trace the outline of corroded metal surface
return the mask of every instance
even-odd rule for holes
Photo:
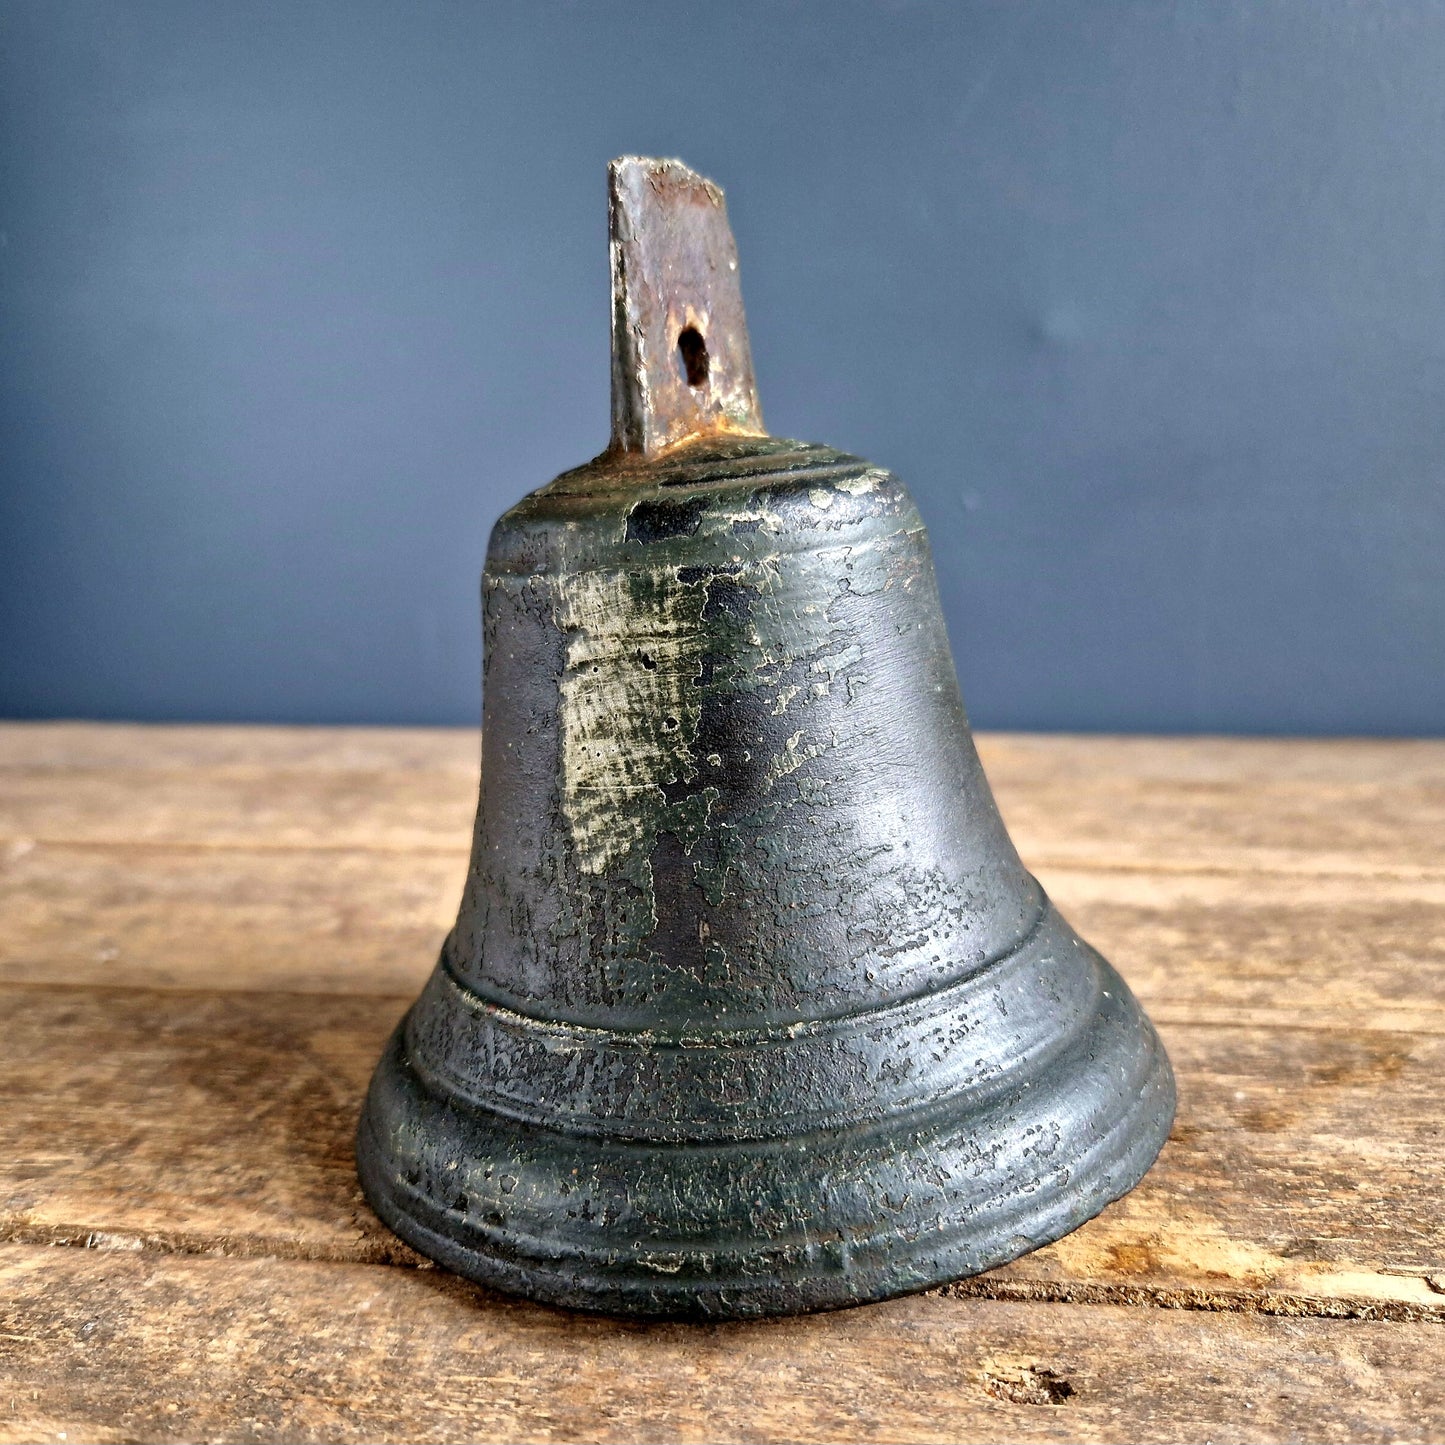
[[[612,274],[612,447],[652,455],[683,440],[711,432],[764,434],[742,302],[737,255],[720,187],[676,161],[623,156],[609,166],[610,251]]]
[[[1161,1147],[1173,1112],[1173,1079],[1155,1034],[1116,972],[1072,932],[1020,863],[997,813],[973,746],[954,675],[924,527],[904,486],[888,472],[826,447],[737,433],[703,406],[683,446],[621,445],[522,501],[493,530],[483,587],[486,672],[482,795],[466,895],[435,975],[390,1044],[373,1082],[358,1141],[363,1183],[379,1213],[413,1244],[464,1274],[557,1303],[640,1314],[730,1317],[834,1306],[916,1289],[999,1263],[1068,1231],[1135,1183]],[[747,345],[733,269],[732,303],[648,302],[679,333],[725,314]],[[627,162],[613,168],[615,250],[619,176],[662,163]],[[660,276],[715,275],[695,259]]]

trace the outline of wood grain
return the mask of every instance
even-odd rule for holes
[[[182,1440],[411,1441],[1184,1441],[1385,1441],[1429,1439],[1445,1411],[1437,1328],[1072,1305],[1032,1306],[917,1297],[826,1316],[727,1327],[643,1326],[551,1311],[474,1289],[438,1271],[147,1256],[131,1252],[10,1248],[0,1250],[0,1402],[11,1401],[0,1439]]]
[[[433,965],[443,936],[455,917],[467,865],[464,853],[393,853],[348,849],[337,850],[56,845],[44,842],[0,848],[0,980],[85,985],[370,993],[401,997],[416,994]]]
[[[122,775],[128,770],[207,770],[234,768],[262,768],[272,775],[386,771],[443,773],[474,781],[480,764],[480,736],[476,728],[245,726],[219,724],[144,724],[74,721],[0,721],[0,770],[65,772],[96,770]]]
[[[366,993],[409,998],[420,988],[455,913],[465,871],[465,855],[335,850],[40,844],[0,846],[0,981],[90,985]],[[1266,874],[1162,873],[1054,867],[1040,870],[1041,879],[1073,923],[1119,967],[1155,1017],[1172,1021],[1445,1031],[1445,881]]]
[[[1296,872],[1349,877],[1380,873],[1411,878],[1445,876],[1445,741],[1062,737],[984,735],[978,745],[1016,844],[1036,866],[1124,867],[1159,872],[1181,869]]]
[[[1445,884],[1433,880],[1363,877],[1344,879],[1310,875],[1122,872],[1053,868],[1039,869],[1042,880],[1078,929],[1121,969],[1156,1021],[1439,1032],[1445,1027]]]
[[[412,1258],[364,1207],[356,1182],[350,1144],[361,1095],[401,1001],[348,996],[299,998],[267,994],[10,987],[3,991],[9,1045],[0,1072],[0,1235],[21,1240],[83,1242],[91,1234],[172,1250],[354,1261]],[[1445,1153],[1436,1099],[1445,1067],[1445,1040],[1436,1035],[1164,1026],[1180,1081],[1180,1111],[1171,1143],[1142,1186],[1077,1233],[968,1287],[999,1295],[1091,1299],[1147,1299],[1170,1305],[1445,1320],[1445,1224],[1437,1204],[1445,1188]]]
[[[1031,865],[1282,872],[1445,878],[1445,741],[1308,741],[1217,739],[1133,739],[996,735],[979,738],[980,751],[1014,839]],[[476,800],[478,736],[468,731],[105,727],[93,724],[0,724],[0,840],[465,851]]]
[[[983,737],[979,745],[1019,849],[1070,918],[1122,968],[1161,1027],[1180,1077],[1180,1114],[1170,1145],[1141,1187],[1067,1239],[989,1274],[909,1301],[768,1326],[645,1329],[540,1310],[453,1282],[394,1240],[360,1201],[350,1142],[359,1100],[384,1037],[427,973],[457,904],[476,799],[475,732],[0,724],[0,1241],[1,1439],[650,1439],[1445,1439],[1445,1150],[1438,1094],[1445,1069],[1445,742]]]

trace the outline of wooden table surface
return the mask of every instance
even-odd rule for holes
[[[1,724],[0,742],[0,1440],[478,1441],[1445,1440],[1445,743],[984,736],[979,747],[1019,849],[1072,921],[1122,969],[1162,1031],[1178,1073],[1181,1106],[1170,1144],[1140,1189],[1065,1240],[989,1274],[907,1300],[782,1322],[698,1327],[627,1324],[536,1307],[459,1282],[397,1243],[361,1202],[350,1153],[357,1107],[384,1039],[430,969],[458,900],[476,795],[477,737],[470,732]]]

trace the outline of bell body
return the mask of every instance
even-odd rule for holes
[[[485,666],[482,790],[465,900],[434,975],[387,1048],[363,1113],[358,1152],[367,1197],[399,1235],[461,1274],[553,1303],[641,1315],[735,1317],[837,1306],[914,1290],[993,1266],[1066,1233],[1133,1185],[1157,1155],[1173,1115],[1173,1079],[1156,1035],[1116,972],[1070,930],[1017,858],[984,779],[960,700],[924,528],[904,486],[886,471],[825,448],[766,438],[711,438],[644,464],[613,453],[526,498],[493,529],[483,587]]]

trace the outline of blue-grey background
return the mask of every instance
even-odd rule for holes
[[[518,495],[601,449],[608,426],[604,163],[620,151],[679,155],[728,187],[765,411],[773,430],[859,450],[907,478],[930,524],[966,700],[982,726],[1386,733],[1445,729],[1445,4],[1291,3],[641,3],[160,3],[0,0],[0,715],[471,723],[479,710],[478,576],[490,521]]]

